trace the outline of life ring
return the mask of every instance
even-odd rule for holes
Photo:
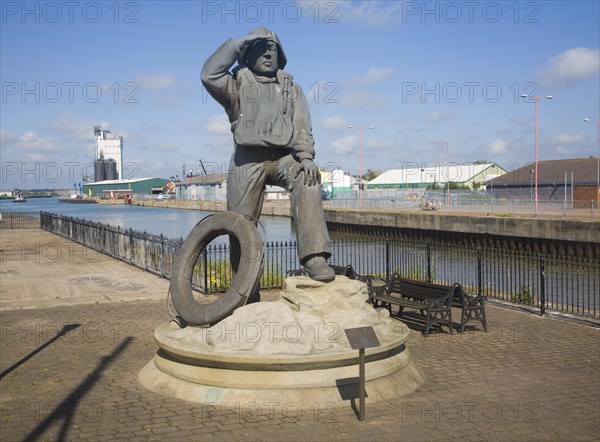
[[[234,212],[227,211],[208,216],[201,220],[192,230],[182,245],[176,257],[171,273],[170,290],[174,306],[180,316],[187,324],[196,326],[213,325],[230,315],[236,309],[244,305],[251,294],[257,289],[262,271],[264,248],[263,242],[255,225],[242,215]],[[238,240],[241,251],[239,266],[232,279],[231,286],[219,300],[210,304],[200,304],[195,300],[192,292],[191,281],[195,264],[198,258],[207,245],[215,238],[227,234],[233,236]]]

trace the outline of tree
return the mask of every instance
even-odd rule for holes
[[[366,181],[370,181],[377,177],[377,176],[381,175],[382,172],[378,170],[367,169],[367,173],[362,176],[362,179]]]

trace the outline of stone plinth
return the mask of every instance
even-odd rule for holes
[[[179,327],[174,321],[158,327],[154,336],[160,350],[137,377],[143,386],[154,392],[197,403],[217,403],[227,406],[254,404],[281,408],[291,403],[306,408],[315,404],[340,404],[358,397],[358,351],[351,349],[344,332],[348,328],[372,326],[382,346],[366,350],[366,381],[367,403],[396,398],[412,392],[423,384],[423,377],[413,362],[405,345],[408,334],[406,325],[390,318],[386,309],[375,310],[367,301],[367,286],[358,281],[339,276],[329,284],[317,282],[305,277],[291,277],[286,280],[286,288],[278,300],[247,305],[238,309],[230,316],[212,327]]]

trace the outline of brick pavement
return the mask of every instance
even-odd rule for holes
[[[280,404],[277,410],[267,403],[242,406],[234,404],[192,404],[160,396],[147,391],[136,382],[136,375],[154,354],[153,330],[169,318],[164,300],[141,300],[0,311],[0,440],[285,440],[406,440],[410,441],[475,440],[532,440],[571,441],[600,439],[600,329],[488,305],[489,330],[486,334],[477,327],[461,335],[433,334],[426,338],[412,330],[407,344],[426,377],[426,384],[418,391],[402,399],[367,405],[367,422],[359,422],[351,406],[337,407],[327,404]],[[124,273],[132,267],[118,262]]]

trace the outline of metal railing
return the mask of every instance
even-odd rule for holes
[[[479,192],[452,191],[448,193],[419,189],[412,192],[408,190],[396,191],[363,191],[362,196],[356,191],[341,192],[335,198],[323,201],[323,207],[354,209],[411,210],[419,210],[424,209],[424,201],[433,202],[436,210],[444,212],[484,214],[492,214],[500,216],[535,216],[535,202],[532,198],[495,197]],[[541,200],[538,204],[539,215],[591,219],[600,218],[600,212],[597,200]]]
[[[29,229],[40,228],[40,211],[34,211],[30,212],[22,211],[9,211],[0,213],[0,229]]]
[[[600,318],[600,264],[599,259],[566,255],[553,255],[493,247],[477,248],[447,242],[389,237],[376,237],[365,239],[351,239],[332,242],[332,256],[328,262],[342,266],[351,265],[361,275],[375,275],[387,279],[393,272],[413,279],[446,284],[459,282],[469,291],[507,302],[539,308],[543,315],[547,309],[591,318]],[[41,217],[42,228],[159,275],[168,278],[178,250],[183,241],[88,221],[42,212]],[[223,291],[229,287],[231,280],[231,269],[229,263],[229,244],[211,242],[200,256],[195,266],[192,283],[194,288],[204,293]],[[300,268],[295,242],[265,242],[264,269],[261,281],[261,288],[282,288],[288,270]]]

